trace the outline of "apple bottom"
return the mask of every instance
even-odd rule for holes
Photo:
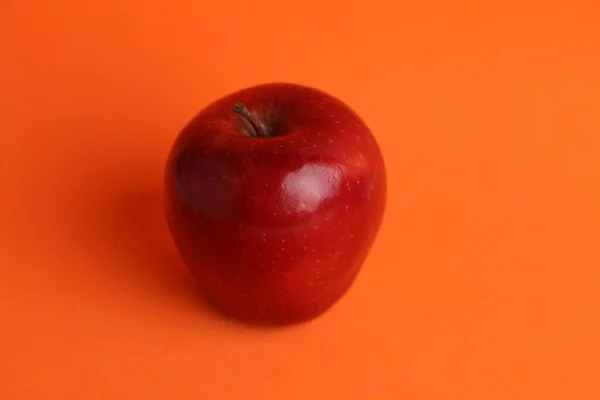
[[[192,268],[190,271],[204,299],[217,311],[239,321],[254,325],[292,325],[310,321],[322,315],[335,305],[351,287],[359,274],[363,260],[362,259],[350,268],[345,270],[338,279],[330,280],[321,284],[315,283],[311,285],[298,285],[293,274],[283,279],[271,279],[267,278],[262,282],[248,282],[243,276],[238,280],[228,276],[221,277],[219,273],[211,273],[210,269],[200,268]]]
[[[204,296],[216,309],[238,320],[251,324],[284,325],[305,322],[318,317],[334,305],[349,289],[355,280],[374,242],[383,213],[383,188],[380,184],[377,189],[367,192],[373,200],[369,202],[366,196],[351,196],[328,208],[324,206],[311,215],[294,215],[294,219],[286,224],[270,221],[262,216],[259,221],[268,220],[270,224],[248,223],[249,217],[232,213],[211,215],[198,208],[193,208],[181,198],[173,187],[166,191],[167,218],[175,243],[184,262],[187,266]],[[212,191],[211,199],[223,191]],[[344,188],[353,189],[349,183]],[[359,195],[363,188],[358,185]],[[277,209],[269,206],[268,210]]]

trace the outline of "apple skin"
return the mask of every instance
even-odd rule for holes
[[[253,324],[284,325],[306,322],[319,316],[333,306],[351,287],[379,231],[386,204],[386,173],[381,151],[370,130],[358,115],[340,100],[317,89],[290,83],[269,83],[243,89],[215,101],[200,112],[178,135],[168,157],[165,179],[165,207],[168,224],[177,248],[206,299],[222,312],[240,321]],[[238,103],[243,104],[269,137],[252,137],[256,131],[248,120],[231,110]]]

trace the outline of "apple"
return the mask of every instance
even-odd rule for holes
[[[370,250],[380,228],[386,204],[386,172],[380,148],[366,124],[351,108],[335,97],[315,88],[289,83],[269,83],[246,88],[218,99],[197,114],[181,131],[170,150],[165,173],[165,210],[170,231],[181,257],[207,300],[221,312],[245,323],[277,325],[297,324],[314,319],[332,307],[353,284]]]

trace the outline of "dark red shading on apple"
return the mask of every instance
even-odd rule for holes
[[[386,178],[383,158],[373,135],[359,116],[340,100],[319,90],[294,84],[274,83],[247,88],[222,98],[206,107],[180,133],[172,147],[166,167],[165,194],[167,219],[177,248],[206,298],[218,309],[241,321],[264,324],[291,324],[311,320],[322,314],[337,302],[352,285],[375,239],[382,220],[386,203]]]

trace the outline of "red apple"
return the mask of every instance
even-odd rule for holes
[[[381,152],[370,130],[357,114],[337,98],[316,89],[288,83],[271,83],[247,88],[226,96],[207,106],[180,133],[171,150],[166,167],[166,211],[169,227],[178,250],[206,298],[219,310],[239,320],[251,323],[283,325],[308,321],[322,314],[337,302],[352,285],[373,243],[381,223],[386,202],[386,174]]]

